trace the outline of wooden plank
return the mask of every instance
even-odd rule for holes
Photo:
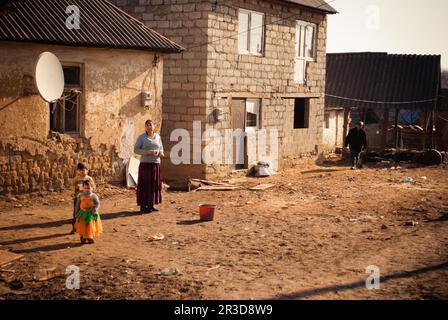
[[[200,179],[191,179],[191,181],[199,182],[207,185],[219,185],[226,186],[229,184],[217,182],[208,180]]]
[[[0,250],[0,266],[6,265],[7,264],[11,262],[22,258],[24,256],[20,254],[11,253],[13,252],[4,251]]]
[[[276,186],[275,184],[261,184],[254,187],[250,188],[249,189],[249,190],[254,191],[266,190],[272,188]]]
[[[198,191],[232,191],[240,189],[239,187],[233,186],[203,186],[195,190]]]

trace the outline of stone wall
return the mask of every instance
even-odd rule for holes
[[[82,161],[87,163],[93,176],[99,181],[116,182],[124,182],[126,165],[133,153],[133,146],[138,135],[144,131],[144,121],[150,118],[154,120],[157,131],[161,128],[162,113],[163,59],[159,58],[157,63],[153,64],[154,54],[146,51],[85,48],[4,42],[0,48],[0,144],[0,194],[15,193],[50,190],[60,190],[70,185],[70,179],[74,176],[76,163]],[[82,66],[83,74],[82,79],[83,87],[79,134],[62,134],[49,132],[49,106],[37,93],[33,80],[35,64],[40,53],[46,51],[50,51],[57,55],[63,64],[76,63]],[[142,91],[150,91],[154,97],[152,108],[144,108],[141,96]],[[31,95],[23,94],[32,83]]]
[[[231,105],[232,98],[262,98],[262,129],[279,129],[280,162],[284,159],[297,157],[316,156],[322,144],[322,128],[324,105],[327,19],[323,13],[294,5],[271,1],[244,0],[240,1],[225,0],[216,2],[212,0],[199,1],[195,0],[115,0],[114,3],[152,28],[180,44],[187,49],[183,54],[167,56],[164,73],[164,122],[162,131],[166,149],[170,150],[169,136],[173,129],[182,128],[192,131],[192,122],[196,120],[201,121],[202,130],[212,128],[223,131],[232,128]],[[264,13],[266,21],[265,40],[265,50],[262,56],[239,54],[237,42],[238,34],[238,8],[244,8]],[[308,63],[307,80],[302,86],[293,82],[294,50],[296,20],[303,20],[317,24],[317,45],[316,61]],[[189,176],[212,178],[217,175],[224,175],[233,170],[234,166],[221,165],[213,166],[195,165],[169,166],[170,162],[166,161],[164,166],[165,176],[171,184],[175,181],[186,181]],[[297,96],[310,98],[309,128],[305,129],[293,129],[294,109],[294,100]],[[222,120],[214,123],[212,115],[216,107],[222,111]]]

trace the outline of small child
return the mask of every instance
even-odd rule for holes
[[[86,164],[82,163],[78,163],[77,168],[77,175],[74,179],[73,183],[74,191],[73,206],[73,210],[72,229],[71,234],[75,234],[76,233],[75,226],[76,218],[78,211],[77,213],[76,206],[76,202],[79,195],[83,190],[83,182],[86,181],[90,181],[92,184],[92,192],[95,192],[96,187],[93,178],[88,175],[88,169]]]
[[[94,238],[99,236],[102,232],[102,223],[98,211],[100,204],[99,200],[97,195],[92,192],[92,182],[88,180],[83,182],[83,192],[78,196],[76,204],[76,211],[77,213],[75,225],[76,232],[80,235],[80,240],[82,244],[90,243],[88,244],[94,243]]]

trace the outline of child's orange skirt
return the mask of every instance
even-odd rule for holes
[[[99,214],[94,219],[92,212],[80,210],[77,216],[75,225],[76,231],[79,235],[86,239],[93,239],[99,236],[103,232],[102,223]]]

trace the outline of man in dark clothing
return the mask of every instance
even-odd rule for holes
[[[349,132],[345,140],[345,147],[349,147],[350,149],[352,165],[352,169],[356,169],[358,167],[359,157],[360,154],[363,149],[367,149],[367,138],[366,134],[364,130],[364,122],[359,122],[356,127],[352,128]]]

